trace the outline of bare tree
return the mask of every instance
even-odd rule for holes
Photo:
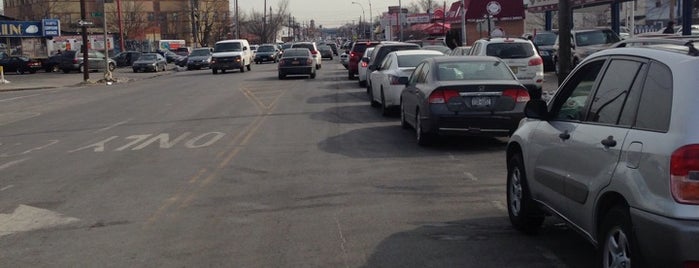
[[[273,8],[273,13],[269,14],[267,18],[260,12],[253,10],[250,14],[250,19],[243,26],[248,33],[257,35],[260,38],[259,43],[266,43],[275,41],[276,36],[284,24],[288,22],[289,15],[288,11],[288,0],[283,0],[277,4],[276,12]]]
[[[145,30],[147,24],[145,8],[143,1],[133,0],[122,1],[121,5],[123,29],[125,39],[136,39],[137,37],[141,37],[145,35],[144,28]],[[116,7],[116,5],[108,5],[106,8],[106,16],[108,23],[109,31],[114,32],[118,32],[119,30],[118,17]]]
[[[191,14],[192,21],[191,26],[193,30],[192,33],[196,35],[196,40],[200,46],[207,46],[213,44],[218,40],[225,39],[231,28],[231,20],[227,3],[223,1],[209,0],[193,0],[185,9],[186,14]]]

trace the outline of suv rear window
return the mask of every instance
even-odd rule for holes
[[[527,58],[533,56],[535,52],[530,43],[493,43],[488,45],[486,49],[486,55],[509,59],[518,58]]]
[[[291,47],[294,48],[306,48],[310,50],[308,51],[312,51],[314,50],[314,46],[311,44],[295,44]]]
[[[357,52],[364,53],[367,48],[367,44],[365,43],[356,43],[352,48],[352,50],[353,52]]]

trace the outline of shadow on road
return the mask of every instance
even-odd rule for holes
[[[368,98],[364,92],[339,92],[341,93],[336,93],[313,97],[308,98],[306,102],[310,104],[329,103],[357,103],[359,102],[368,104]],[[364,108],[369,109],[368,105]]]
[[[365,105],[361,105],[337,106],[328,108],[321,112],[311,114],[311,119],[326,121],[332,123],[359,124],[365,123],[388,122],[398,122],[393,118],[387,118],[381,117],[373,108],[372,110],[367,101]]]
[[[455,222],[424,224],[415,229],[390,235],[379,244],[362,267],[508,267],[594,267],[594,247],[561,222],[547,220],[539,235],[527,236],[512,228],[507,217],[493,217],[463,220]]]

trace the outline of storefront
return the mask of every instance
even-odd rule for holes
[[[465,1],[466,8],[462,8],[462,1],[455,2],[451,5],[446,13],[445,22],[450,24],[451,28],[461,32],[462,15],[465,10],[466,14],[466,33],[467,39],[464,43],[468,46],[478,39],[489,36],[489,33],[498,27],[504,31],[506,36],[521,36],[524,32],[525,7],[522,1],[502,0],[469,0]]]
[[[0,50],[11,55],[24,55],[31,58],[42,60],[48,58],[47,40],[60,35],[60,21],[56,19],[45,19],[41,21],[20,21],[4,20],[0,21]]]

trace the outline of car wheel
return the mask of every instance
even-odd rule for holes
[[[508,162],[507,193],[508,214],[510,221],[514,228],[528,234],[536,233],[543,223],[544,215],[534,202],[530,194],[526,177],[526,174],[521,154],[516,154],[510,158]]]
[[[70,73],[70,70],[68,69],[63,69],[63,72],[67,74],[68,73]]]
[[[406,119],[405,108],[402,100],[401,99],[400,106],[400,115],[401,127],[404,129],[409,129],[410,127],[410,126]]]
[[[428,146],[432,144],[434,140],[435,139],[434,134],[423,131],[423,125],[422,120],[420,116],[419,110],[417,110],[416,113],[416,118],[415,120],[416,124],[415,128],[416,132],[416,137],[418,145],[423,146]]]
[[[36,70],[32,69],[28,71],[30,72],[28,73],[32,74],[36,73]]]
[[[370,106],[375,108],[380,106],[378,102],[374,100],[373,90],[369,90],[369,96],[370,102]]]
[[[58,65],[54,65],[51,69],[51,72],[58,72],[60,69]]]
[[[214,75],[218,74],[218,70],[214,68],[213,67],[212,72]]]
[[[239,69],[241,73],[244,73],[245,71],[245,64],[241,65],[240,69]]]
[[[78,69],[78,70],[79,73],[83,73],[84,71],[84,66],[82,65],[80,65]]]
[[[636,258],[634,265],[640,262],[637,257],[639,256],[636,240],[632,230],[632,225],[628,207],[621,205],[616,205],[607,212],[602,220],[600,231],[600,236],[598,240],[601,243],[599,247],[600,260],[603,268],[616,267],[631,267],[632,261]]]
[[[285,77],[286,76],[281,73],[279,73],[278,76],[279,80],[283,80]]]
[[[383,88],[382,88],[380,93],[381,93],[380,97],[381,101],[381,108],[382,116],[386,117],[391,113],[386,105],[386,103]]]
[[[317,70],[321,69],[321,65],[319,64],[316,65],[316,70]]]
[[[311,79],[315,79],[316,77],[316,73],[317,72],[313,71],[310,76]]]
[[[226,69],[221,69],[221,73],[226,73]]]
[[[252,64],[248,64],[247,67],[247,71],[251,71],[251,68]]]
[[[133,67],[133,72],[136,73],[138,72],[138,69],[134,68]]]
[[[328,59],[333,60],[333,57],[332,56]]]
[[[361,81],[363,80],[359,80],[358,84],[359,84],[360,87],[366,87],[367,85],[367,81],[365,80]]]

